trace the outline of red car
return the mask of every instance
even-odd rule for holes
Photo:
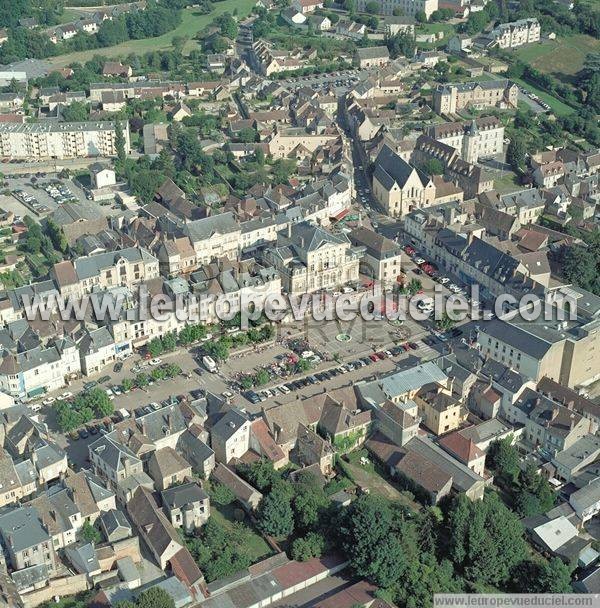
[[[379,357],[375,354],[371,354],[370,356],[369,354],[369,358],[374,362],[378,361]]]
[[[384,360],[386,358],[386,354],[382,351],[376,353],[377,357],[381,360]]]
[[[409,245],[408,245],[404,247],[404,250],[406,254],[412,256],[416,251],[414,248]]]

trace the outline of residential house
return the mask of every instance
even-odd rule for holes
[[[357,227],[348,236],[353,246],[365,248],[365,253],[360,262],[360,271],[362,275],[372,278],[380,283],[384,289],[393,286],[401,275],[402,265],[402,251],[400,246],[395,242],[373,231],[363,227]]]
[[[477,109],[481,109],[497,107],[504,108],[517,108],[518,89],[517,85],[506,80],[494,81],[477,81],[465,83],[439,85],[433,92],[433,110],[439,114],[455,114],[462,109],[470,107]]]
[[[362,69],[376,67],[381,67],[387,65],[390,61],[389,49],[385,46],[378,46],[376,47],[371,47],[357,48],[355,52],[354,61],[356,66]]]
[[[335,451],[329,440],[323,438],[311,429],[299,423],[297,430],[296,452],[295,457],[298,463],[304,467],[318,464],[322,474],[326,477],[331,477],[333,470],[333,464]]]
[[[167,566],[172,558],[184,547],[180,536],[158,506],[152,496],[151,492],[144,488],[140,487],[135,492],[132,498],[127,504],[127,511],[131,520],[136,527],[139,535],[145,542],[157,563],[162,570],[166,570]]]
[[[99,518],[101,528],[104,535],[109,543],[113,543],[132,537],[132,530],[131,525],[122,511],[118,509],[114,508],[110,510],[102,512]]]
[[[215,454],[217,461],[227,464],[233,459],[240,458],[248,451],[250,443],[250,430],[251,424],[247,416],[238,409],[233,408],[227,411],[213,427],[211,430],[211,446]]]
[[[210,515],[210,503],[208,494],[196,483],[192,482],[172,487],[162,491],[161,496],[163,508],[172,523],[173,527],[178,528],[182,527],[189,533],[205,524]]]
[[[164,490],[175,484],[181,484],[187,477],[191,477],[192,467],[177,451],[170,447],[165,447],[152,453],[148,461],[148,470],[149,474],[154,481],[155,487],[159,490]]]
[[[104,63],[102,74],[103,76],[108,77],[114,76],[118,77],[129,78],[132,74],[132,70],[131,66],[117,62],[109,61]]]
[[[59,563],[53,545],[52,540],[36,509],[29,504],[24,506],[12,509],[0,515],[0,535],[7,555],[8,561],[13,570],[20,570],[34,566],[45,566],[47,570],[47,578],[56,574]]]

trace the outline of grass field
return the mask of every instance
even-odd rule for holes
[[[530,91],[537,94],[540,98],[548,104],[557,116],[563,116],[574,112],[573,108],[556,98],[540,89],[521,79],[516,78],[512,78],[512,80],[521,86]]]
[[[248,530],[245,539],[244,548],[250,556],[253,564],[274,552],[260,535],[253,530],[250,523],[246,518],[246,523]],[[226,531],[231,531],[236,520],[233,514],[235,507],[232,505],[223,506],[215,503],[211,505],[211,517],[222,526]]]
[[[598,51],[598,42],[590,36],[579,34],[555,40],[546,40],[538,44],[525,46],[515,51],[516,56],[522,61],[545,73],[551,74],[560,79],[573,80],[573,76],[582,69],[586,54]]]
[[[48,59],[54,66],[64,66],[76,62],[83,63],[91,59],[95,54],[110,58],[125,56],[131,53],[142,54],[153,51],[169,49],[172,45],[172,39],[176,36],[187,36],[191,38],[209,24],[217,16],[226,12],[232,12],[237,8],[239,17],[247,16],[254,5],[256,0],[225,0],[214,4],[214,10],[208,15],[201,14],[197,9],[187,8],[182,11],[182,23],[175,29],[168,33],[158,37],[138,40],[131,40],[116,46],[71,53]],[[188,44],[189,48],[193,48],[196,43],[191,40]]]

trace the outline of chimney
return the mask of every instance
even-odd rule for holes
[[[287,234],[288,238],[291,238],[291,234],[292,230],[291,222],[288,222],[287,230]]]

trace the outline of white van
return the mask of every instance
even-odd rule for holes
[[[217,366],[215,362],[211,357],[206,355],[202,357],[202,362],[204,366],[208,371],[212,373],[216,373],[217,371]]]

